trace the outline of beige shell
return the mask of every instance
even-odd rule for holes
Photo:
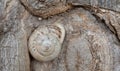
[[[61,25],[63,24],[59,24],[57,23],[53,25],[46,25],[38,27],[32,34],[29,39],[29,50],[31,54],[36,60],[43,61],[48,61],[52,60],[58,56],[61,50],[61,48],[65,35],[65,31],[63,26]]]

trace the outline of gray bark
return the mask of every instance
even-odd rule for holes
[[[87,9],[79,7],[57,15],[55,15],[46,19],[39,20],[39,17],[34,16],[29,13],[21,4],[18,0],[1,0],[0,3],[0,71],[120,71],[120,0],[71,0],[67,2],[72,2],[76,3],[76,2],[83,5],[90,5],[94,7],[98,7],[94,9],[93,8]],[[28,42],[29,37],[34,29],[35,29],[39,26],[46,24],[52,24],[57,20],[62,19],[61,21],[64,26],[66,31],[66,36],[64,42],[62,46],[62,50],[60,54],[57,58],[52,61],[46,62],[40,62],[36,60],[30,55],[29,55],[27,42]],[[99,11],[95,11],[99,9],[101,10]],[[102,8],[97,8],[100,7]]]
[[[100,7],[107,9],[108,9],[120,12],[120,0],[68,0],[68,2],[76,3],[80,3],[82,5],[88,5]]]

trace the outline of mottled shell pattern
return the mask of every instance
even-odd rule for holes
[[[30,37],[29,40],[29,44],[28,42],[29,46],[29,50],[31,54],[36,60],[41,61],[49,61],[55,59],[59,54],[61,50],[62,45],[65,35],[65,30],[62,24],[58,23],[56,23],[52,25],[45,25],[41,26],[34,30],[34,31]]]

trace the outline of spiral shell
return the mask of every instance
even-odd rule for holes
[[[58,56],[61,50],[61,48],[65,35],[65,31],[63,26],[61,25],[63,24],[58,23],[57,24],[51,25],[44,25],[39,27],[35,30],[34,31],[30,37],[29,40],[29,50],[31,54],[36,60],[43,61],[48,61],[52,60]]]

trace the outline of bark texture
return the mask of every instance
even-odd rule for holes
[[[19,1],[20,0],[1,0],[0,3],[0,71],[120,71],[120,0],[69,0],[66,2],[78,3],[85,7],[79,7],[73,8],[73,9],[63,13],[55,15],[46,19],[42,19],[38,17],[31,15],[23,6]],[[34,29],[35,29],[39,26],[46,24],[52,24],[58,20],[63,19],[61,21],[65,28],[66,32],[66,36],[62,46],[62,50],[58,57],[52,61],[46,62],[40,62],[34,59],[31,55],[29,56],[28,48],[28,44],[27,44],[29,37]],[[90,7],[86,7],[86,5],[90,5]]]

